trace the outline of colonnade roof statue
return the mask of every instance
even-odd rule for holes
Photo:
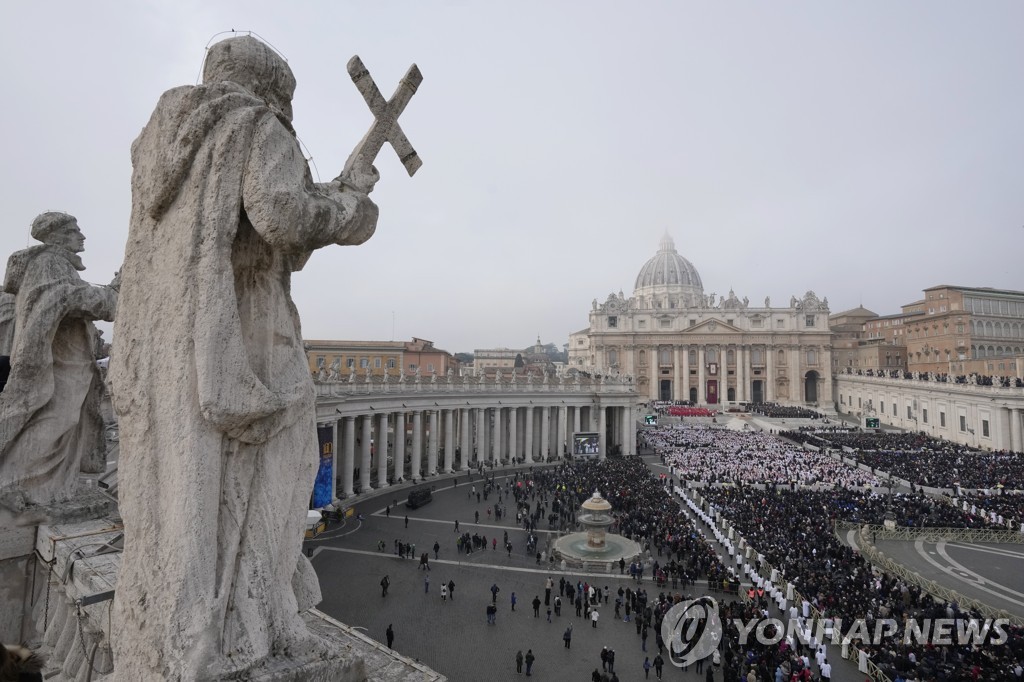
[[[99,408],[102,386],[97,365],[98,333],[91,321],[113,319],[117,302],[116,281],[110,287],[90,285],[77,274],[85,268],[79,255],[83,251],[85,239],[74,216],[59,212],[47,212],[33,220],[32,236],[42,243],[15,253],[9,257],[3,286],[6,312],[0,322],[0,355],[10,356],[11,372],[0,397],[0,495],[5,506],[18,513],[28,504],[51,506],[73,498],[81,471],[102,472],[106,459],[102,417]]]
[[[125,528],[125,546],[114,606],[115,679],[219,679],[228,675],[256,676],[274,656],[328,657],[326,645],[309,633],[298,614],[320,600],[316,577],[300,551],[306,510],[317,466],[314,393],[290,291],[290,274],[302,268],[312,251],[333,244],[360,245],[374,234],[379,210],[368,197],[378,176],[371,164],[383,141],[396,142],[399,106],[374,100],[376,122],[337,180],[314,184],[292,127],[291,103],[296,81],[284,59],[253,37],[236,37],[214,44],[208,51],[201,84],[166,91],[132,148],[132,211],[110,369],[114,406],[120,418],[120,506]],[[363,69],[360,91],[373,84]]]

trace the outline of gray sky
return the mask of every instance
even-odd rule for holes
[[[400,122],[425,164],[410,180],[388,146],[377,161],[382,177],[373,196],[381,208],[377,233],[365,246],[321,249],[293,282],[305,338],[430,339],[452,352],[495,346],[524,347],[537,337],[562,345],[570,332],[585,327],[591,300],[621,290],[630,295],[637,274],[666,230],[700,273],[707,291],[782,304],[812,288],[836,312],[861,304],[885,315],[920,297],[921,289],[942,283],[1024,289],[1020,266],[1024,235],[1024,2],[528,2],[51,2],[10,5],[0,30],[4,88],[0,258],[26,246],[31,218],[47,209],[75,213],[87,237],[84,278],[107,283],[122,259],[130,208],[130,146],[164,90],[197,81],[206,44],[221,30],[253,30],[283,53],[296,73],[295,126],[324,182],[335,177],[372,118],[344,69],[349,56],[359,54],[387,97],[413,61],[425,79]]]

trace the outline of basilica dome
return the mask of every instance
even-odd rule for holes
[[[699,275],[694,266],[677,252],[673,241],[667,233],[661,240],[658,251],[641,269],[636,280],[634,295],[638,297],[645,297],[660,294],[682,294],[703,296],[703,286]]]

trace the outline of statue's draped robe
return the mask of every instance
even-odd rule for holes
[[[96,332],[91,320],[113,318],[117,294],[110,288],[91,285],[80,278],[81,260],[74,252],[54,245],[38,245],[11,255],[3,281],[5,292],[14,295],[13,320],[5,321],[3,335],[10,340],[11,372],[0,398],[0,490],[15,488],[23,492],[28,503],[49,504],[72,498],[83,462],[94,472],[97,455],[103,464],[103,423],[96,404],[101,384],[95,361]]]
[[[240,86],[223,83],[179,88],[166,92],[133,147],[132,212],[109,372],[120,422],[119,490],[126,541],[116,593],[114,648],[117,680],[160,679],[208,679],[255,664],[268,655],[299,649],[306,638],[292,585],[318,460],[313,389],[290,291],[290,272],[300,269],[313,249],[333,243],[354,244],[367,240],[375,228],[376,208],[364,195],[340,191],[335,185],[314,185],[289,124]]]

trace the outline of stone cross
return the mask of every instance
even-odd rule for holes
[[[368,70],[358,56],[353,56],[347,66],[348,73],[376,118],[370,128],[348,158],[341,178],[358,186],[361,179],[373,176],[371,166],[386,141],[390,143],[411,177],[423,163],[396,121],[422,82],[422,75],[415,63],[410,67],[390,100],[384,99]]]

